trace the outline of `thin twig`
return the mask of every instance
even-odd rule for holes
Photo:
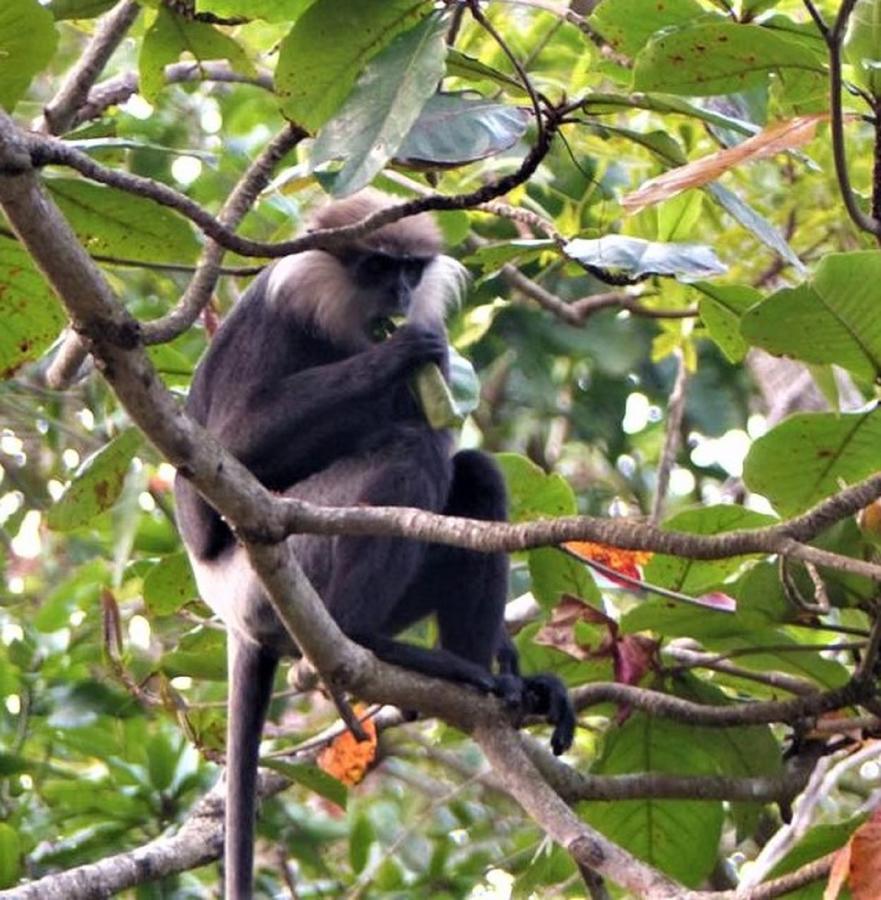
[[[660,523],[669,486],[671,472],[674,465],[681,441],[681,430],[685,407],[688,373],[684,355],[681,350],[677,350],[674,355],[677,363],[677,373],[669,399],[665,438],[660,461],[657,470],[657,480],[650,518],[651,522],[656,525]]]

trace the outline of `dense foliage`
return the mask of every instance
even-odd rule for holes
[[[686,887],[733,888],[761,852],[775,878],[847,846],[832,875],[857,897],[881,897],[879,876],[867,870],[879,778],[872,738],[881,728],[876,688],[879,641],[879,452],[881,153],[874,142],[881,97],[881,1],[859,0],[846,38],[838,3],[755,0],[433,2],[429,0],[122,0],[5,0],[0,11],[0,105],[21,129],[32,128],[39,180],[130,315],[162,324],[184,294],[203,292],[200,319],[148,348],[164,384],[180,399],[211,333],[270,253],[225,253],[226,276],[194,289],[213,245],[202,221],[152,188],[164,183],[215,216],[274,135],[301,128],[237,231],[255,242],[288,240],[326,195],[344,196],[370,183],[401,198],[458,197],[433,206],[450,250],[474,277],[466,300],[449,322],[451,340],[477,371],[482,391],[460,440],[497,453],[510,488],[513,522],[579,515],[616,518],[627,553],[592,542],[513,554],[511,620],[526,671],[553,670],[576,689],[613,682],[652,690],[582,699],[576,744],[566,760],[584,779],[566,796],[583,822]],[[0,222],[0,688],[0,889],[111,856],[173,832],[216,778],[223,752],[226,667],[223,633],[197,595],[174,523],[171,468],[90,362],[63,388],[46,385],[69,316],[10,215]],[[295,749],[334,721],[336,710],[319,692],[290,689],[282,674],[266,747],[296,785],[264,801],[258,830],[262,896],[525,897],[635,895],[609,881],[604,888],[507,795],[468,736],[434,719],[381,729],[378,758],[362,783],[345,788]],[[136,897],[213,897],[219,869],[216,862],[136,887]],[[63,95],[65,77],[79,72],[107,17],[128,18],[79,95]],[[702,538],[746,529],[772,536],[705,551]],[[822,897],[828,862],[787,897]],[[714,724],[692,704],[755,712]],[[636,528],[648,520],[678,535],[670,544]],[[845,112],[831,109],[843,58]],[[832,133],[845,133],[836,179]],[[431,623],[413,630],[410,640],[433,642]],[[105,171],[142,176],[111,185]],[[809,785],[791,828],[793,800]],[[465,366],[456,391],[473,389]]]

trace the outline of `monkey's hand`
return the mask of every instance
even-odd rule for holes
[[[390,355],[400,371],[410,371],[430,362],[443,367],[448,355],[447,342],[445,334],[422,325],[408,323],[401,326],[385,341],[376,347]]]
[[[567,689],[560,679],[550,674],[527,676],[504,674],[497,677],[497,685],[494,692],[501,697],[510,708],[517,710],[518,717],[537,716],[544,718],[553,728],[551,739],[551,746],[554,754],[559,756],[569,748],[573,741],[576,723],[575,713]]]

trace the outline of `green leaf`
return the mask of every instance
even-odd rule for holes
[[[22,873],[22,847],[18,832],[10,824],[0,823],[0,889],[12,887],[18,880]]]
[[[717,257],[713,248],[705,245],[685,243],[661,243],[620,235],[608,235],[598,239],[576,239],[567,243],[563,249],[566,255],[584,264],[599,268],[617,270],[633,276],[639,276],[652,274],[674,276],[684,281],[710,277],[724,273],[728,269]]]
[[[717,560],[693,560],[662,554],[655,554],[645,568],[645,581],[682,593],[697,596],[718,586],[741,567],[746,557],[734,557]],[[665,521],[663,527],[667,530],[706,535],[716,534],[737,529],[761,528],[777,521],[772,517],[734,505],[717,505],[683,512]]]
[[[161,733],[153,736],[147,741],[146,750],[150,782],[157,791],[166,791],[172,784],[176,770],[179,754],[168,737]]]
[[[468,415],[478,407],[480,400],[480,381],[471,362],[454,348],[450,346],[449,351],[450,379],[450,389],[457,416],[461,419]]]
[[[643,0],[603,0],[590,18],[590,22],[614,49],[633,58],[654,34],[662,29],[691,24],[694,20],[706,16],[706,10],[695,0],[663,0],[663,2],[647,3]]]
[[[317,0],[297,21],[282,43],[275,75],[276,88],[281,100],[282,111],[288,118],[310,131],[317,131],[340,107],[368,61],[391,42],[397,35],[411,27],[430,12],[432,5],[426,0]]]
[[[61,497],[50,509],[47,516],[47,524],[53,530],[68,531],[86,524],[100,514],[111,508],[119,497],[131,462],[141,443],[140,432],[132,427],[122,432],[106,445],[85,460],[74,475]]]
[[[577,508],[574,492],[568,482],[557,473],[547,474],[538,466],[525,457],[514,453],[499,453],[495,457],[505,477],[509,496],[509,513],[511,522],[519,522],[542,518],[552,518],[576,514]]]
[[[546,239],[516,239],[501,243],[489,244],[479,248],[465,259],[465,263],[479,265],[485,273],[495,271],[507,262],[518,260],[521,265],[533,260],[547,250],[552,250],[556,247],[553,241]]]
[[[532,593],[538,603],[545,609],[551,609],[559,603],[562,595],[567,594],[580,598],[601,607],[602,598],[588,566],[569,555],[552,547],[529,550],[528,557]]]
[[[10,112],[26,91],[34,75],[44,68],[53,56],[57,41],[57,35],[52,15],[36,0],[5,0],[0,7],[0,106]]]
[[[305,787],[345,809],[348,797],[348,788],[344,784],[315,765],[307,764],[293,764],[274,759],[261,759],[261,764],[278,772],[293,781]]]
[[[184,637],[179,643],[177,650],[164,654],[161,661],[161,668],[170,677],[181,675],[193,677],[201,680],[224,681],[227,676],[226,635],[216,629],[200,628]]]
[[[152,614],[156,616],[172,615],[197,596],[198,592],[187,555],[182,552],[169,555],[160,560],[145,577],[143,585],[144,600]]]
[[[764,84],[772,70],[804,71],[820,73],[824,70],[815,54],[800,44],[760,26],[722,21],[715,21],[676,29],[662,34],[647,45],[637,56],[633,77],[633,89],[697,96],[734,93]]]
[[[507,90],[526,97],[526,92],[523,86],[515,79],[473,57],[468,55],[453,47],[448,47],[447,54],[447,74],[474,82],[489,81]]]
[[[714,756],[720,774],[735,777],[779,776],[783,768],[781,747],[768,725],[698,729],[701,742]],[[718,687],[689,674],[677,678],[674,684],[676,694],[692,701],[717,706],[730,705],[736,702]],[[762,804],[737,802],[732,804],[732,810],[738,825],[738,833],[744,836],[752,835],[761,811]]]
[[[147,262],[166,263],[185,263],[195,259],[199,246],[192,229],[186,220],[150,200],[111,188],[72,179],[51,178],[45,181],[46,186],[83,244],[90,253]]]
[[[642,800],[584,803],[579,807],[586,821],[626,849],[690,887],[697,887],[714,868],[724,815],[721,801]],[[696,775],[717,773],[717,763],[711,750],[701,741],[699,730],[636,712],[621,726],[609,732],[601,757],[592,768],[592,774],[614,775],[653,772]]]
[[[812,280],[795,288],[781,289],[744,316],[741,329],[747,340],[775,355],[793,357],[812,363],[836,364],[867,380],[875,379],[881,372],[881,318],[878,314],[877,286],[881,277],[881,256],[875,251],[831,254],[823,257]]]
[[[139,58],[140,92],[148,101],[155,102],[165,84],[164,71],[166,65],[176,62],[184,52],[190,53],[196,61],[225,59],[235,71],[249,75],[255,74],[254,67],[239,44],[229,36],[210,25],[201,22],[188,20],[171,12],[168,8],[162,5],[144,37]]]
[[[844,59],[854,67],[857,82],[863,87],[877,97],[881,88],[881,25],[881,2],[877,0],[857,0],[850,17],[844,43]]]
[[[881,444],[881,411],[877,406],[866,412],[855,414],[810,413],[794,415],[754,442],[745,460],[743,477],[750,490],[764,495],[783,516],[790,516],[800,513],[849,484],[859,481],[878,471],[878,448]]]
[[[351,829],[349,837],[349,859],[352,870],[356,874],[362,873],[369,860],[370,849],[376,838],[375,830],[369,818],[366,814],[361,813],[356,817]]]
[[[43,276],[33,264],[27,251],[13,239],[0,235],[0,320],[4,324],[0,331],[0,378],[7,379],[23,364],[39,357],[59,335],[66,321],[66,315]]]
[[[731,363],[743,361],[749,346],[741,335],[741,319],[745,312],[763,298],[757,289],[747,285],[723,285],[707,282],[695,282],[692,286],[702,294],[699,303],[700,315],[711,336]]]
[[[522,108],[503,105],[492,101],[463,94],[436,93],[429,98],[395,154],[395,158],[405,163],[436,164],[443,166],[458,166],[496,155],[510,148],[523,136],[530,120],[530,113]]]
[[[469,308],[456,318],[449,329],[451,345],[458,351],[463,350],[476,344],[485,336],[490,329],[498,314],[510,306],[510,302],[501,298],[496,298],[492,302]]]
[[[681,241],[687,239],[701,218],[703,205],[703,194],[693,190],[684,192],[661,203],[656,209],[658,221],[658,228],[657,237],[660,242]]]
[[[207,12],[226,19],[240,18],[253,19],[260,19],[270,22],[286,22],[292,25],[316,0],[196,0],[196,11],[200,13]]]
[[[98,17],[115,5],[118,0],[52,0],[46,6],[56,21],[75,19],[90,19]]]
[[[311,163],[313,168],[334,159],[343,159],[343,166],[332,178],[332,193],[336,196],[346,196],[367,185],[397,152],[444,73],[446,18],[433,15],[395,38],[390,45],[370,60],[340,111],[322,128],[313,147]]]
[[[739,224],[792,266],[799,275],[805,274],[807,270],[779,230],[732,191],[717,182],[705,186],[704,191],[708,194]]]
[[[798,843],[769,874],[769,878],[776,878],[799,869],[810,862],[835,851],[845,845],[849,839],[867,819],[867,814],[860,814],[838,823],[819,825],[808,830]]]

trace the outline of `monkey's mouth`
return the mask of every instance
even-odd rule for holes
[[[369,322],[368,329],[368,333],[372,342],[379,343],[389,338],[397,329],[399,322],[388,316],[381,316],[373,319]]]

